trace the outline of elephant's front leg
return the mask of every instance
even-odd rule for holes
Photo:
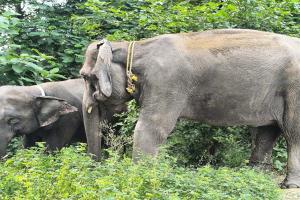
[[[36,133],[31,133],[33,134],[24,135],[23,138],[23,144],[24,148],[29,148],[34,146],[36,142],[38,142],[42,141],[42,138],[37,135]]]
[[[80,125],[80,117],[78,113],[74,113],[64,116],[62,116],[60,120],[57,122],[56,127],[50,130],[45,134],[44,139],[46,143],[47,149],[47,150],[52,151],[58,150],[71,143],[71,140]]]
[[[152,155],[154,156],[158,154],[158,149],[161,144],[165,142],[168,136],[173,129],[179,116],[178,112],[157,112],[152,113],[146,112],[141,112],[140,116],[135,128],[134,133],[133,157],[136,162],[141,155]]]

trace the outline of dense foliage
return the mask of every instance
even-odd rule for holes
[[[18,13],[8,10],[0,16],[0,33],[2,37],[0,39],[0,76],[1,84],[18,84],[25,85],[49,81],[65,79],[68,77],[74,77],[78,76],[78,72],[83,61],[83,49],[89,41],[88,37],[79,34],[73,27],[71,21],[72,14],[80,14],[82,11],[75,9],[75,4],[81,1],[70,2],[64,6],[53,4],[40,3],[32,0],[33,1],[24,1],[29,8],[20,13]],[[16,1],[17,6],[23,1]]]
[[[262,30],[282,33],[294,35],[299,35],[299,1],[295,0],[279,1],[281,0],[251,0],[247,1],[241,0],[231,0],[223,1],[219,0],[207,1],[190,1],[154,0],[110,1],[88,0],[83,6],[92,12],[93,15],[78,16],[73,19],[83,25],[81,28],[91,36],[106,35],[113,39],[126,39],[128,40],[146,38],[165,33],[172,33],[198,31],[216,28],[245,28]]]
[[[137,164],[133,164],[130,158],[121,158],[110,151],[110,157],[101,163],[94,162],[84,153],[85,149],[83,145],[78,147],[66,148],[54,155],[44,155],[44,147],[19,151],[16,156],[0,164],[1,171],[0,176],[0,199],[6,200],[13,199],[106,199],[160,199],[164,200],[169,199],[204,199],[208,200],[243,199],[280,199],[280,193],[276,184],[272,182],[271,178],[260,172],[244,168],[239,169],[221,168],[216,170],[209,166],[199,168],[194,170],[179,167],[175,166],[172,158],[166,156],[162,156],[156,160],[149,159],[145,159]]]

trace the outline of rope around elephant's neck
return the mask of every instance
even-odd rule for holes
[[[46,96],[44,89],[39,85],[36,85],[36,87],[40,90],[41,94],[41,96]]]
[[[126,70],[127,75],[130,75],[129,72],[130,74],[132,66],[133,58],[133,53],[134,49],[135,41],[131,41],[133,42],[129,42],[128,49],[127,57]]]
[[[129,42],[128,49],[127,58],[126,67],[127,85],[127,89],[126,87],[127,92],[131,94],[135,92],[135,86],[133,82],[136,82],[138,79],[136,75],[132,73],[133,56],[134,50],[135,41],[131,41],[133,42]]]

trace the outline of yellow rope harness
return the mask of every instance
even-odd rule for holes
[[[138,79],[136,75],[132,73],[131,69],[132,71],[133,56],[135,41],[133,41],[129,43],[128,48],[127,60],[126,67],[127,85],[127,89],[126,87],[127,92],[131,94],[135,92],[135,88],[134,81],[135,83]]]

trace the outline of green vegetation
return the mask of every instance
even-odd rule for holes
[[[33,148],[29,150],[21,150],[12,158],[0,163],[1,172],[0,175],[0,199],[6,200],[13,199],[107,199],[193,199],[219,200],[230,199],[280,199],[280,193],[276,184],[272,182],[271,178],[260,172],[244,168],[239,169],[221,168],[216,170],[209,166],[202,167],[195,170],[188,169],[176,166],[173,159],[167,156],[162,156],[155,160],[149,158],[144,160],[137,164],[133,164],[130,158],[125,157],[121,158],[111,151],[109,158],[100,163],[94,162],[85,153],[85,147],[81,145],[76,147],[66,148],[59,152],[53,155],[45,155],[44,148],[40,143],[40,147]]]

